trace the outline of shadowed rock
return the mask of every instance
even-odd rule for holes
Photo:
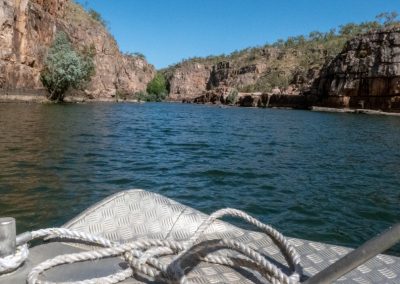
[[[370,32],[348,41],[342,52],[329,64],[325,66],[319,79],[315,81],[314,86],[313,93],[318,95],[320,99],[317,105],[322,106],[346,108],[355,108],[378,109],[386,111],[400,111],[400,27],[392,27],[378,31]]]

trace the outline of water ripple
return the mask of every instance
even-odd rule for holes
[[[13,104],[0,104],[0,216],[9,215],[17,217],[20,231],[49,226],[59,226],[92,204],[111,194],[123,189],[140,188],[160,193],[208,213],[223,207],[234,207],[246,211],[290,236],[354,247],[400,220],[400,118],[388,117],[319,113],[300,111],[231,108],[223,109],[207,106],[172,104],[141,104],[35,105]],[[400,254],[398,246],[391,253]]]

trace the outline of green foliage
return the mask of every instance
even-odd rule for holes
[[[267,73],[263,76],[258,79],[255,84],[247,85],[242,87],[238,89],[243,92],[271,92],[273,88],[277,87],[281,89],[287,88],[292,80],[293,79],[293,75],[284,73],[277,70],[272,70],[271,72]]]
[[[237,103],[238,99],[238,91],[237,89],[233,89],[233,91],[232,89],[226,98],[226,103],[230,105],[235,105]]]
[[[234,72],[239,72],[242,67],[246,67],[261,62],[265,62],[268,66],[263,75],[252,84],[248,85],[239,85],[233,86],[244,92],[270,92],[274,87],[285,88],[294,82],[293,78],[303,78],[302,81],[307,82],[309,78],[313,73],[307,72],[313,69],[317,70],[338,55],[343,49],[347,41],[358,35],[385,27],[400,24],[397,12],[390,12],[388,13],[382,13],[377,16],[375,21],[368,21],[360,23],[351,23],[339,26],[338,29],[332,29],[326,32],[313,31],[306,35],[293,36],[286,39],[280,39],[271,44],[266,44],[261,47],[246,48],[241,50],[235,50],[230,55],[210,56],[203,58],[196,57],[187,59],[173,66],[170,66],[162,71],[168,79],[171,77],[175,69],[185,67],[192,68],[191,64],[196,63],[201,63],[209,67],[217,64],[223,61],[229,61],[230,65]],[[368,55],[368,51],[362,51],[357,55],[361,58]]]
[[[93,59],[96,54],[97,53],[96,48],[94,43],[93,43],[88,46],[85,45],[83,48],[83,50],[81,52],[83,56],[83,57],[88,58],[89,58]]]
[[[348,38],[348,39],[355,36],[360,34],[365,33],[371,30],[380,28],[381,26],[380,22],[375,21],[371,21],[369,22],[363,22],[360,24],[350,23],[345,25],[341,25],[339,31],[339,36],[343,36]]]
[[[145,91],[142,91],[135,93],[135,97],[136,97],[138,101],[149,102],[159,102],[163,101],[166,97],[166,94],[159,96],[155,94],[150,94]]]
[[[128,52],[124,53],[125,56],[132,57],[138,57],[144,59],[146,59],[146,57],[143,53],[137,52]]]
[[[158,72],[152,80],[148,83],[146,91],[142,91],[135,93],[135,97],[140,101],[151,102],[158,102],[162,101],[166,99],[168,93],[167,88],[167,81],[164,74],[162,72]]]
[[[152,80],[148,83],[147,88],[146,90],[148,94],[147,99],[148,97],[147,101],[161,101],[165,99],[168,93],[167,88],[167,83],[166,79],[162,73],[158,72]]]
[[[148,94],[144,91],[138,91],[140,92],[136,92],[134,95],[139,102],[142,101],[147,101]]]
[[[116,102],[117,101],[122,101],[120,100],[125,101],[127,99],[128,95],[127,93],[117,89],[115,95]]]
[[[389,26],[400,23],[399,22],[399,20],[397,19],[399,15],[397,12],[393,11],[391,12],[387,12],[381,13],[375,17],[380,22],[385,26]]]
[[[89,8],[87,12],[92,19],[98,22],[102,25],[107,28],[107,23],[103,18],[101,15],[101,14],[94,10],[95,9]]]
[[[48,89],[49,93],[48,98],[54,101],[63,101],[65,93],[69,88],[79,88],[85,82],[89,81],[95,70],[93,59],[94,54],[91,48],[84,54],[79,54],[74,50],[70,41],[66,34],[62,32],[57,33],[53,43],[49,50],[45,63],[45,67],[41,73],[41,80],[44,86]]]
[[[133,54],[137,57],[144,59],[146,58],[144,54],[139,52],[134,52]]]
[[[293,78],[293,74],[285,71],[291,70],[293,66],[297,66],[296,73],[302,77],[307,78],[307,71],[313,68],[320,68],[323,64],[339,54],[348,40],[360,34],[373,30],[400,23],[397,20],[398,15],[395,11],[390,13],[383,13],[377,16],[378,21],[373,21],[363,22],[358,24],[352,23],[340,26],[338,30],[332,29],[327,32],[312,31],[307,37],[302,35],[290,37],[285,40],[280,39],[271,45],[265,45],[264,48],[276,48],[285,54],[296,54],[295,60],[289,55],[289,59],[279,58],[278,62],[270,61],[269,64],[273,65],[273,69],[260,78],[253,84],[239,87],[242,92],[254,92],[258,91],[265,92],[270,92],[274,87],[285,88],[290,84]],[[231,60],[235,60],[240,65],[250,64],[253,60],[257,58],[257,52],[253,49],[245,49],[247,56],[246,60],[242,59],[243,63],[235,59],[242,51],[235,51],[232,55]],[[367,50],[359,53],[359,57],[363,57],[367,56]]]

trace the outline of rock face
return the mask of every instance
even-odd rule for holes
[[[293,49],[282,49],[271,47],[246,50],[238,55],[233,54],[217,62],[207,59],[193,59],[201,63],[196,63],[192,60],[176,66],[169,77],[171,98],[189,102],[204,103],[226,103],[226,98],[233,89],[239,89],[239,95],[235,104],[242,106],[273,106],[307,108],[314,106],[362,109],[372,109],[396,112],[400,112],[400,27],[392,26],[360,35],[348,41],[338,55],[333,58],[327,56],[326,50],[309,50],[305,57],[304,51]],[[269,83],[272,88],[259,94],[254,90],[240,90],[245,86],[253,85],[256,89]],[[317,62],[305,65],[298,59],[307,57]],[[287,86],[283,88],[277,88],[275,83]],[[282,78],[290,78],[289,82],[282,82]],[[194,66],[201,66],[201,73],[199,68]]]
[[[209,79],[210,81],[211,67],[204,64],[193,62],[189,62],[184,64],[175,70],[170,77],[168,81],[170,90],[170,94],[169,96],[170,100],[180,101],[197,97],[202,91],[206,90]]]
[[[272,83],[270,92],[274,92],[283,93],[291,95],[297,95],[303,92],[310,90],[312,83],[322,67],[322,65],[316,67],[305,72],[301,72],[299,61],[298,51],[292,50],[280,50],[279,48],[270,47],[254,49],[248,52],[244,52],[237,55],[232,55],[219,60],[211,60],[203,59],[183,62],[171,68],[167,73],[167,77],[170,87],[170,93],[169,98],[172,100],[178,100],[191,101],[200,96],[210,98],[217,96],[226,96],[232,89],[236,89],[240,90],[246,87],[259,84],[265,84],[269,78],[276,81],[290,78],[283,89],[274,90]]]
[[[302,95],[274,94],[270,93],[239,93],[234,103],[230,102],[225,95],[221,95],[221,92],[206,92],[205,94],[187,102],[203,104],[219,104],[234,105],[244,107],[261,107],[265,108],[270,107],[284,107],[298,109],[306,109],[310,107],[315,101],[315,97],[310,95],[306,96]]]
[[[311,102],[309,101],[310,97],[298,95],[276,94],[268,94],[262,93],[264,94],[251,94],[241,95],[238,100],[238,105],[244,107],[284,107],[298,109],[307,109]]]
[[[152,78],[155,72],[154,67],[150,65],[143,59],[139,57],[125,56],[121,54],[114,39],[100,23],[90,17],[80,6],[69,0],[2,0],[0,4],[0,92],[38,92],[42,91],[43,87],[40,81],[40,73],[49,47],[58,31],[63,31],[67,33],[76,48],[80,50],[91,48],[95,50],[96,54],[94,59],[96,67],[96,73],[84,92],[89,98],[109,98],[114,97],[116,93],[132,93],[145,89],[147,84]]]
[[[324,69],[319,79],[315,82],[313,92],[319,96],[319,100],[318,105],[323,106],[335,107],[376,109],[400,112],[400,27],[393,27],[377,31],[368,33],[350,40],[346,45],[342,52],[329,64]]]

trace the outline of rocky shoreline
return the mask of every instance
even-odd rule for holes
[[[28,103],[54,103],[47,98],[48,94],[47,90],[42,88],[43,89],[19,90],[0,90],[0,103],[11,103],[15,102]],[[114,94],[109,97],[92,97],[84,94],[70,93],[64,98],[63,102],[68,103],[94,103],[98,102],[111,103],[121,102],[140,103],[140,101],[134,96],[124,96],[116,97]]]
[[[394,112],[386,112],[377,110],[367,109],[357,109],[341,108],[337,108],[319,107],[311,107],[310,111],[321,112],[341,113],[366,114],[371,115],[378,115],[395,116],[399,116],[400,118],[400,113]]]
[[[0,103],[34,103],[47,104],[51,104],[55,103],[51,101],[47,98],[47,93],[44,91],[40,91],[26,92],[20,93],[19,91],[7,92],[9,93],[0,92]],[[144,103],[136,99],[130,98],[101,97],[93,99],[89,98],[86,96],[66,96],[63,101],[65,103],[122,103]]]
[[[47,96],[41,95],[0,95],[0,103],[32,103],[49,104],[53,104],[56,102],[48,101]],[[63,103],[143,103],[135,99],[122,99],[104,98],[100,98],[93,100],[82,97],[74,96],[76,97],[66,97],[63,101]]]
[[[224,61],[211,66],[201,63],[187,62],[175,68],[170,76],[171,99],[191,103],[232,104],[245,107],[284,107],[308,109],[314,106],[321,107],[351,109],[369,109],[392,113],[400,112],[400,27],[399,25],[372,31],[358,36],[346,42],[340,53],[320,67],[308,70],[306,77],[295,77],[288,87],[283,89],[275,88],[271,92],[263,93],[255,92],[251,93],[239,92],[234,103],[227,99],[230,93],[240,84],[251,84],[263,76],[269,76],[271,71],[265,66],[265,62],[272,64],[282,63],[283,64],[292,63],[284,70],[296,70],[297,63],[290,52],[280,53],[276,49],[272,48],[260,51],[256,64],[239,67],[236,61]]]
[[[358,114],[377,115],[396,116],[400,117],[400,112],[389,112],[371,109],[322,107],[318,106],[314,106],[310,104],[313,100],[302,96],[288,95],[249,94],[239,94],[239,100],[237,104],[233,105],[228,105],[219,101],[203,102],[195,102],[181,101],[184,103],[191,103],[213,105],[217,106],[232,107],[262,108],[291,109],[307,110],[317,112],[343,113]],[[22,103],[55,104],[49,100],[44,92],[36,93],[33,92],[29,93],[0,93],[0,103]],[[68,104],[105,103],[131,103],[140,104],[145,102],[134,99],[99,98],[93,99],[80,96],[69,96],[62,102]],[[164,103],[181,103],[182,102],[173,101],[169,100]]]
[[[244,107],[280,107],[302,109],[308,109],[315,107],[354,109],[369,109],[387,112],[400,112],[400,25],[395,25],[370,31],[347,40],[343,35],[332,35],[337,40],[345,40],[339,45],[341,49],[329,49],[320,42],[309,39],[304,41],[303,45],[282,46],[276,45],[246,49],[229,55],[194,59],[185,61],[160,71],[166,77],[169,93],[168,100],[189,103],[234,105]],[[66,33],[76,48],[81,51],[90,48],[94,53],[95,74],[88,85],[81,90],[72,91],[66,95],[66,102],[106,102],[125,101],[136,102],[137,94],[146,90],[147,84],[155,77],[156,69],[139,55],[121,53],[115,40],[102,23],[92,17],[80,6],[71,0],[5,0],[0,2],[0,83],[0,101],[21,101],[46,102],[46,95],[40,77],[47,51],[58,30]]]
[[[230,102],[229,94],[220,94],[211,92],[207,92],[206,94],[202,95],[191,100],[183,100],[184,103],[211,104],[215,104],[230,105],[242,107],[261,107],[265,108],[272,107],[281,107],[299,109],[307,109],[311,107],[316,100],[316,97],[311,95],[294,95],[290,94],[268,93],[254,92],[256,93],[244,93],[238,92],[234,102]]]
[[[373,109],[363,108],[337,107],[330,107],[318,106],[318,97],[310,95],[306,96],[278,94],[269,94],[257,93],[253,94],[239,93],[237,103],[231,104],[226,103],[224,96],[215,96],[211,98],[202,96],[191,101],[182,101],[186,103],[203,104],[225,106],[259,108],[272,108],[291,109],[308,110],[318,112],[347,113],[377,115],[400,116],[400,111],[386,111]]]

